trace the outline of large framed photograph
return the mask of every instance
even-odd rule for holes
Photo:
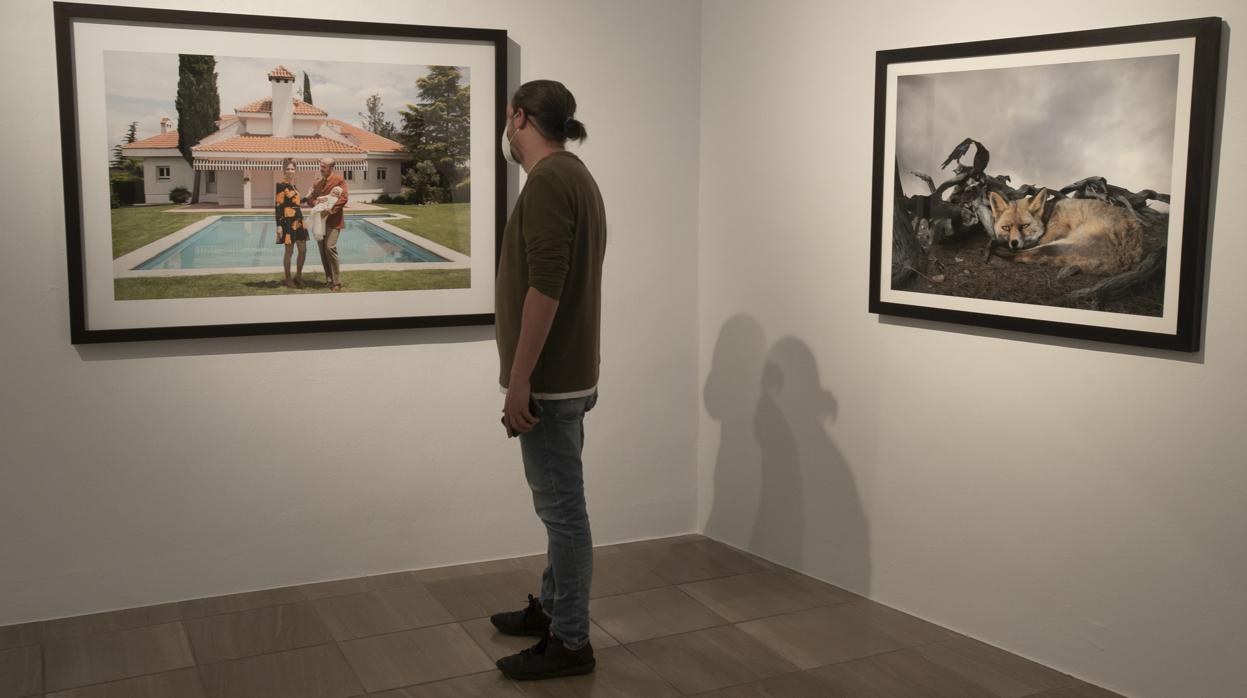
[[[870,312],[1176,350],[1197,351],[1200,340],[1222,24],[1217,17],[1176,22],[885,51],[877,53],[869,308]]]
[[[72,342],[94,342],[492,323],[494,278],[506,204],[506,174],[498,143],[506,101],[506,34],[504,30],[365,23],[306,16],[256,16],[55,3]]]

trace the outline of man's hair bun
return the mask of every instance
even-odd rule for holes
[[[565,123],[564,134],[566,138],[570,140],[583,141],[587,136],[587,131],[584,124],[575,118],[569,117]]]

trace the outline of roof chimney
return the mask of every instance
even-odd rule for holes
[[[293,133],[293,102],[294,74],[283,66],[280,65],[268,74],[268,79],[272,84],[272,91],[271,108],[273,137],[291,137]]]
[[[172,122],[170,118],[166,117],[162,117],[160,121],[160,133],[163,134],[167,133],[172,127]]]

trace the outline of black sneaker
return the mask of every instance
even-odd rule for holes
[[[508,635],[529,636],[543,636],[547,634],[552,620],[544,611],[539,600],[530,595],[528,597],[528,606],[523,610],[493,614],[490,619],[492,624],[501,632]]]
[[[547,633],[537,644],[518,653],[497,660],[496,665],[506,677],[517,680],[536,680],[585,674],[594,671],[596,663],[592,647],[589,643],[579,650],[569,650],[553,633]]]

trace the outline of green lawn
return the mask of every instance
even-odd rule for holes
[[[282,274],[221,274],[175,277],[129,278],[115,279],[115,299],[128,300],[322,293],[330,293],[325,286],[323,273],[304,273],[304,289],[289,289],[284,286]],[[343,292],[388,291],[469,288],[470,284],[470,269],[435,269],[429,270],[386,271],[342,271]]]
[[[448,204],[410,205],[385,204],[379,205],[384,209],[409,216],[409,218],[389,220],[385,222],[407,231],[443,245],[466,255],[470,255],[470,204],[464,203]]]
[[[111,214],[113,255],[115,259],[206,217],[215,214],[201,212],[184,214],[178,213],[163,213],[176,205],[170,204],[155,206],[127,207],[112,209]]]

